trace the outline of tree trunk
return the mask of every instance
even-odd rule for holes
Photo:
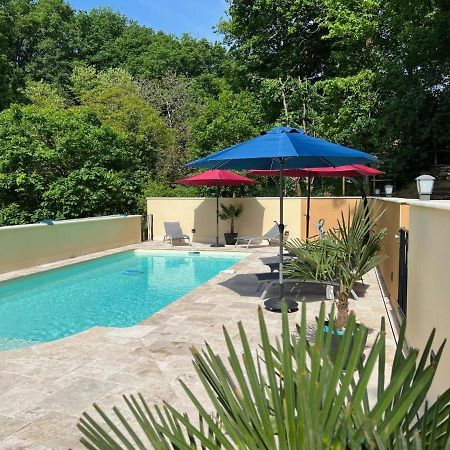
[[[295,189],[296,195],[297,197],[301,197],[301,191],[300,178],[296,177],[295,180]]]
[[[284,113],[285,115],[286,125],[288,125],[289,119],[289,115],[287,102],[285,89],[285,85],[280,76],[279,80],[281,88],[281,92],[283,104]]]
[[[303,108],[303,116],[302,118],[303,130],[305,133],[307,132],[306,127],[307,107],[307,103],[306,105],[308,95],[307,78],[305,80],[305,89],[303,92],[302,100]],[[302,83],[301,80],[300,76],[299,79],[300,83]]]
[[[337,303],[337,310],[336,327],[339,328],[344,328],[348,318],[348,294],[347,292],[339,291]]]

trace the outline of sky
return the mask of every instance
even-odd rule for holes
[[[204,37],[213,41],[222,39],[219,35],[215,34],[212,29],[225,14],[227,6],[226,0],[68,0],[74,8],[88,11],[93,8],[97,8],[103,6],[108,6],[131,19],[135,20],[139,23],[150,27],[157,31],[161,30],[178,36],[185,32],[187,32],[198,38]]]

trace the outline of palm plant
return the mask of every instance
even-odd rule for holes
[[[360,201],[352,218],[349,209],[347,219],[342,212],[336,230],[329,230],[323,239],[315,241],[302,241],[298,239],[289,242],[285,245],[289,251],[297,256],[286,267],[286,274],[291,277],[302,279],[313,279],[325,283],[339,281],[339,292],[336,300],[337,312],[336,326],[341,329],[345,326],[348,316],[348,298],[356,283],[366,274],[386,258],[379,254],[381,247],[381,242],[386,233],[385,228],[374,232],[374,227],[379,220],[383,212],[380,208],[370,207]]]
[[[303,303],[300,324],[294,334],[290,331],[286,310],[283,311],[281,338],[272,343],[269,338],[262,310],[259,310],[260,338],[260,356],[255,355],[243,326],[239,322],[240,346],[239,354],[226,329],[224,334],[228,350],[228,369],[223,359],[208,345],[201,352],[193,347],[194,367],[212,403],[213,411],[208,411],[189,388],[183,384],[184,389],[199,413],[199,420],[193,420],[168,404],[152,409],[142,396],[123,397],[135,420],[135,424],[127,420],[118,408],[113,409],[114,417],[107,414],[99,406],[94,405],[105,425],[84,412],[78,427],[83,433],[82,442],[87,449],[139,449],[154,448],[158,450],[279,449],[291,450],[372,449],[401,450],[406,449],[425,450],[449,448],[450,444],[450,388],[434,404],[422,406],[442,354],[443,344],[439,349],[432,364],[427,365],[434,335],[433,331],[421,357],[415,349],[405,357],[403,353],[405,327],[402,328],[390,376],[386,373],[385,326],[383,318],[380,332],[367,355],[363,358],[368,330],[363,326],[357,326],[354,315],[350,313],[341,353],[334,362],[330,357],[331,333],[324,333],[325,307],[322,303],[313,342],[307,339],[306,307]],[[375,374],[378,380],[373,398],[369,398],[368,389],[369,381]],[[329,319],[334,322],[334,305]],[[355,338],[354,345],[349,345],[352,334]],[[341,370],[346,360],[346,371]]]
[[[243,205],[241,204],[234,205],[234,204],[227,205],[221,204],[221,211],[219,214],[220,219],[225,221],[229,221],[230,227],[230,233],[233,234],[235,233],[234,224],[235,226],[235,221],[241,214],[243,210]]]

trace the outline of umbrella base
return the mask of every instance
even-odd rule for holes
[[[225,247],[225,245],[223,244],[218,243],[220,244],[213,243],[215,244],[211,244],[210,247],[215,247],[213,248],[221,247]]]
[[[280,312],[282,309],[282,302],[286,303],[287,307],[288,312],[293,312],[298,310],[298,304],[295,300],[291,299],[287,299],[285,298],[280,300],[279,298],[268,298],[264,303],[265,308],[270,311],[276,312]]]

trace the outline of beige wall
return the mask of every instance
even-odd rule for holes
[[[0,273],[21,269],[60,260],[130,244],[141,242],[141,216],[114,216],[62,221],[56,221],[53,225],[39,224],[0,227]]]
[[[216,199],[212,198],[147,198],[147,204],[148,214],[153,214],[153,226],[154,240],[162,240],[164,236],[164,222],[179,222],[184,233],[188,234],[194,242],[211,242],[215,241],[216,225]],[[232,203],[243,204],[243,211],[235,224],[235,229],[241,236],[248,235],[261,235],[267,232],[274,224],[274,220],[279,220],[279,198],[263,197],[265,198],[221,198],[219,203],[228,204]],[[285,209],[284,221],[291,236],[300,237],[301,198],[286,198],[285,203]],[[223,241],[223,233],[228,231],[229,223],[219,220],[219,236]],[[191,232],[195,228],[195,233]]]
[[[336,227],[341,216],[341,210],[346,218],[350,207],[351,217],[360,198],[358,197],[311,197],[310,216],[310,226],[309,237],[313,236],[317,234],[317,229],[314,225],[321,219],[325,219],[325,229],[336,228]],[[306,239],[306,222],[307,198],[302,198],[302,238]]]
[[[392,304],[395,308],[398,302],[398,288],[399,266],[399,232],[400,228],[409,228],[409,205],[405,203],[403,199],[371,199],[374,204],[375,208],[380,208],[384,212],[376,227],[378,230],[386,227],[386,235],[382,242],[382,248],[380,254],[388,257],[378,266],[382,277],[387,293]]]
[[[216,226],[216,200],[212,198],[147,198],[147,204],[148,214],[153,214],[153,231],[155,240],[162,240],[164,235],[164,222],[174,221],[179,222],[184,233],[189,235],[195,242],[213,242],[215,238]],[[220,203],[242,203],[244,207],[242,214],[236,222],[236,230],[241,236],[248,235],[261,235],[267,232],[279,218],[279,197],[260,197],[258,198],[230,198],[220,199]],[[312,198],[311,203],[311,230],[310,235],[316,235],[313,224],[321,218],[325,218],[325,224],[327,228],[335,226],[341,210],[347,213],[349,206],[354,207],[357,201],[355,197],[347,198]],[[290,197],[284,199],[284,222],[287,226],[290,238],[305,238],[305,227],[306,199],[301,197]],[[222,241],[224,232],[229,231],[227,222],[219,221],[219,235]],[[191,229],[195,229],[195,233],[192,233]]]
[[[436,352],[442,340],[447,339],[447,344],[444,350],[429,397],[433,399],[450,386],[450,270],[450,204],[446,207],[440,205],[435,202],[422,202],[416,201],[410,203],[409,222],[408,278],[407,343],[416,348],[423,349],[432,328],[436,327],[436,336],[433,348]]]

